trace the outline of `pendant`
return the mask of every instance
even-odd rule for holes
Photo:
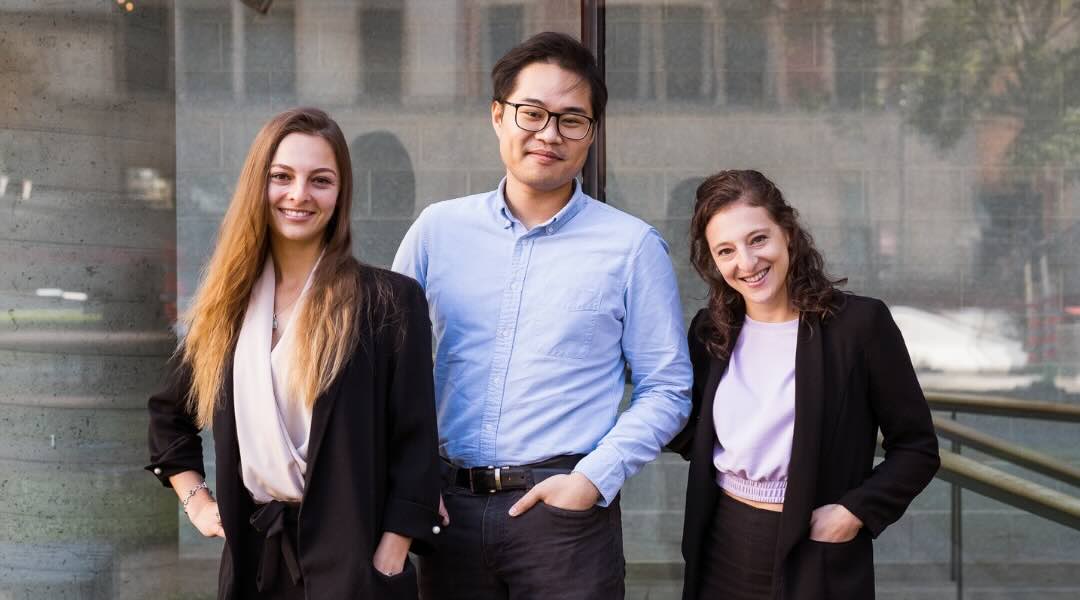
[[[276,331],[278,327],[278,319],[276,313],[274,316],[273,314],[272,325],[272,330]]]

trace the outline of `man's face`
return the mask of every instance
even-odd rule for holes
[[[567,185],[582,169],[595,133],[595,126],[583,140],[567,139],[560,134],[554,116],[542,131],[533,132],[522,129],[515,123],[515,107],[499,102],[492,102],[492,122],[499,141],[501,159],[508,169],[508,178],[536,192],[550,192]],[[515,88],[504,100],[509,103],[534,105],[557,113],[571,113],[592,117],[590,88],[587,82],[576,74],[557,65],[548,63],[533,63],[522,69],[517,76]],[[520,111],[529,111],[528,107],[520,107]]]

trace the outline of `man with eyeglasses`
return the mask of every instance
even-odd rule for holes
[[[443,470],[444,526],[437,551],[420,558],[420,588],[424,600],[623,599],[624,566],[619,489],[683,427],[690,413],[689,390],[692,378],[675,275],[660,234],[644,222],[587,196],[575,178],[582,168],[606,102],[607,91],[592,53],[570,36],[548,32],[533,37],[508,52],[493,68],[492,122],[507,175],[493,192],[437,203],[424,210],[402,240],[393,268],[417,279],[426,290],[436,340],[435,379]],[[628,408],[619,414],[628,366],[633,390]]]

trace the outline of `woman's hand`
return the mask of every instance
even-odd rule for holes
[[[190,521],[204,537],[225,537],[220,518],[218,503],[206,494],[198,494],[189,504],[187,513]]]
[[[170,476],[169,480],[191,522],[202,535],[208,537],[225,537],[224,531],[222,527],[218,505],[205,485],[202,475],[195,471],[189,470]]]
[[[450,518],[443,499],[441,493],[439,502],[438,513],[440,517],[442,526],[448,526],[450,523]]]
[[[810,539],[813,541],[831,543],[841,543],[851,541],[857,534],[863,523],[845,507],[839,504],[828,504],[817,508],[812,513],[810,523]]]
[[[411,542],[411,538],[387,531],[382,536],[374,554],[373,561],[374,568],[385,576],[393,576],[402,572]]]

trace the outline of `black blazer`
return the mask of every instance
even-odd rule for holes
[[[431,331],[425,294],[413,279],[379,269],[363,267],[363,298],[375,297],[374,278],[382,279],[393,293],[389,308],[381,310],[364,324],[357,347],[346,368],[313,406],[304,496],[298,523],[298,558],[308,598],[416,598],[416,573],[407,559],[405,572],[390,579],[381,575],[371,566],[374,550],[384,530],[412,537],[414,551],[424,552],[434,537],[433,527],[438,523],[439,474],[432,374]],[[213,430],[217,463],[216,494],[226,538],[219,575],[218,599],[240,598],[254,580],[258,559],[239,552],[254,505],[242,481],[232,390],[231,356],[222,402],[215,413]],[[149,467],[168,488],[168,476],[187,470],[204,471],[199,432],[183,403],[190,385],[190,370],[173,368],[167,389],[149,399],[151,463]],[[396,308],[396,319],[387,313]]]
[[[811,314],[803,317],[798,334],[795,373],[795,423],[788,482],[778,536],[773,597],[785,600],[862,600],[874,598],[872,539],[901,516],[914,497],[931,481],[940,463],[936,436],[929,411],[901,335],[885,305],[880,300],[845,294],[841,308],[824,322]],[[711,357],[695,333],[707,312],[701,310],[690,327],[689,344],[694,370],[693,411],[687,427],[670,445],[690,462],[682,549],[686,565],[683,599],[695,600],[702,570],[714,567],[699,562],[719,491],[712,462],[715,439],[713,397],[728,362]],[[832,503],[842,504],[865,524],[853,541],[833,544],[810,541],[808,536],[811,512],[817,507]],[[885,458],[876,468],[873,464],[878,428],[883,433]]]

